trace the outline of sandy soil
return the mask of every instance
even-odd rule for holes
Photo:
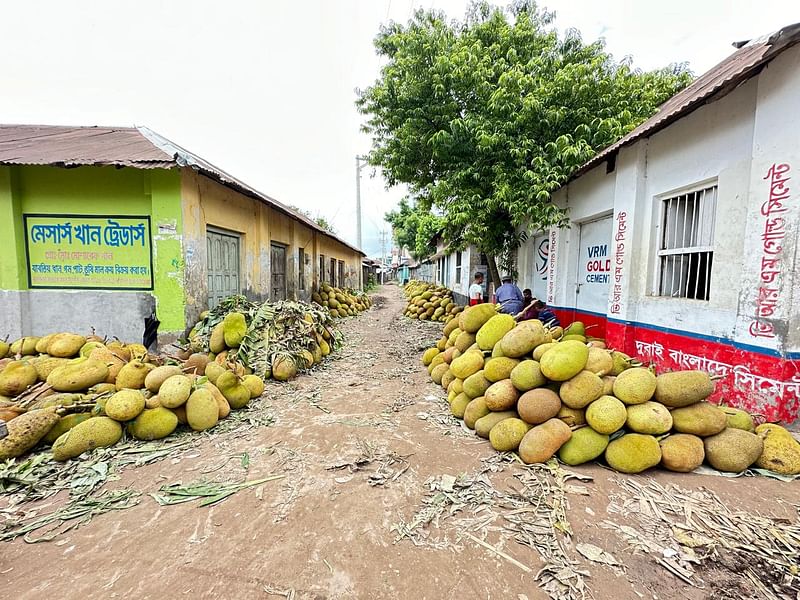
[[[437,326],[403,320],[401,291],[390,285],[377,291],[375,308],[343,324],[347,345],[326,366],[291,383],[269,385],[266,393],[275,424],[216,435],[197,436],[196,444],[172,458],[124,471],[105,487],[141,490],[140,502],[130,509],[98,515],[89,523],[47,543],[27,544],[22,539],[0,544],[0,578],[6,597],[26,600],[46,597],[71,598],[431,598],[548,598],[535,576],[546,563],[536,549],[520,544],[503,531],[501,520],[467,531],[463,517],[481,517],[468,506],[452,515],[446,510],[437,523],[419,528],[415,537],[398,540],[398,523],[411,523],[434,482],[447,475],[476,474],[496,455],[488,443],[468,434],[448,418],[442,390],[430,382],[419,362],[420,351],[437,338]],[[596,464],[573,469],[592,481],[570,481],[565,498],[572,537],[557,534],[573,567],[583,573],[588,598],[761,598],[743,572],[742,558],[724,554],[697,567],[690,586],[656,562],[656,554],[636,552],[617,526],[637,525],[635,515],[609,512],[611,501],[624,495],[619,476]],[[633,478],[637,483],[675,484],[686,490],[711,490],[732,510],[754,511],[797,525],[800,482],[788,483],[762,478],[736,479],[655,471]],[[244,490],[209,508],[193,503],[161,507],[148,495],[166,483],[205,479],[233,481],[251,480],[278,474],[285,477]],[[484,476],[489,485],[506,492],[517,484],[513,463],[494,464]],[[600,547],[624,567],[588,561],[575,549],[580,542]],[[41,504],[43,512],[66,499],[63,493]],[[479,539],[505,553],[503,557],[475,541]],[[246,453],[250,464],[242,466],[241,454]]]

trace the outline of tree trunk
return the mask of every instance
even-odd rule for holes
[[[489,274],[494,286],[495,291],[501,284],[500,276],[496,261],[495,256],[491,254],[486,255],[488,266]]]

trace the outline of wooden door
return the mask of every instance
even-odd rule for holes
[[[286,246],[279,244],[271,243],[271,260],[270,264],[271,272],[271,300],[275,302],[286,299],[287,294],[286,279],[287,265]]]
[[[214,308],[220,301],[229,296],[240,294],[239,251],[240,240],[237,234],[208,230],[207,235],[207,266],[208,288],[208,303],[209,309]]]

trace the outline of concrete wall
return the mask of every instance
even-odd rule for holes
[[[145,319],[155,312],[161,323],[160,331],[173,334],[184,330],[182,263],[180,248],[181,220],[178,201],[179,174],[175,171],[123,169],[108,167],[85,167],[70,169],[42,166],[0,166],[0,239],[4,240],[4,255],[0,268],[0,335],[14,337],[68,330],[88,333],[92,327],[101,335],[118,336],[128,341],[142,341]],[[152,291],[56,289],[29,289],[22,215],[26,213],[92,215],[150,215],[154,285]]]

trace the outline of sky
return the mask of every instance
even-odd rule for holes
[[[30,0],[4,3],[0,56],[0,123],[132,126],[143,124],[284,203],[297,206],[332,222],[341,238],[356,243],[356,156],[368,152],[371,140],[359,130],[364,118],[355,109],[356,89],[368,86],[378,75],[381,64],[371,44],[381,24],[390,20],[406,22],[416,8],[438,8],[454,18],[463,17],[468,0],[225,0],[73,0]],[[685,62],[700,75],[733,51],[732,42],[761,36],[800,20],[800,3],[796,0],[672,0],[665,2],[622,0],[551,0],[540,4],[556,12],[558,29],[577,28],[588,42],[603,37],[615,58],[632,57],[634,66],[649,70],[674,62]],[[405,195],[402,188],[387,190],[380,174],[363,168],[361,181],[363,248],[369,256],[381,255],[381,231],[390,229],[382,217]]]

